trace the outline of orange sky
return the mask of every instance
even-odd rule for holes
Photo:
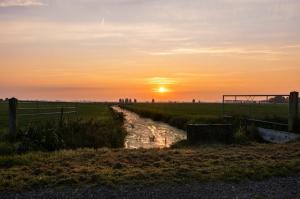
[[[277,1],[273,4],[268,0],[259,1],[247,0],[242,2],[230,0],[214,1],[207,4],[202,1],[190,0],[185,3],[170,0],[163,2],[159,1],[107,0],[97,1],[93,0],[31,1],[0,0],[0,99],[13,96],[23,99],[76,100],[116,100],[121,97],[136,98],[140,100],[186,100],[219,101],[222,94],[237,93],[241,94],[278,93],[288,93],[293,90],[300,90],[300,50],[299,1]],[[161,8],[164,12],[152,15],[157,8]],[[157,92],[161,86],[166,92]]]

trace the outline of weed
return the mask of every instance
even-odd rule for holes
[[[239,144],[248,144],[250,141],[246,131],[243,127],[240,127],[236,132],[234,135],[234,143]]]
[[[32,122],[27,125],[20,128],[14,140],[14,144],[9,144],[10,140],[8,134],[3,134],[2,137],[3,143],[0,143],[0,155],[6,155],[16,153],[14,152],[22,153],[30,151],[51,151],[63,149],[72,149],[89,147],[94,148],[108,147],[109,148],[116,148],[123,147],[124,141],[126,136],[126,132],[123,128],[123,115],[115,112],[107,106],[101,110],[105,113],[99,112],[99,115],[104,114],[105,117],[84,119],[76,118],[66,118],[62,121],[54,120],[42,120],[39,122]]]

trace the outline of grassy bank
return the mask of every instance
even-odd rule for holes
[[[134,150],[114,149],[116,150],[104,149],[95,150],[93,149],[85,149],[61,151],[49,153],[38,152],[11,156],[4,156],[0,157],[0,191],[7,191],[67,185],[78,185],[101,184],[105,185],[138,184],[179,183],[191,181],[215,181],[224,180],[237,181],[245,179],[259,180],[273,176],[283,176],[295,174],[300,172],[300,140],[293,143],[278,145],[268,144],[258,144],[247,146],[209,146],[197,148],[177,149],[168,149],[160,150],[156,149],[148,150],[142,149]]]
[[[121,105],[125,108],[134,112],[135,112],[144,117],[148,117],[158,121],[162,121],[168,123],[173,126],[183,129],[186,129],[186,124],[191,123],[216,123],[223,122],[222,113],[222,104],[218,103],[203,103],[199,104],[183,103],[157,103],[153,104],[147,103],[138,103],[140,104],[135,104]],[[263,119],[273,121],[283,122],[287,123],[288,111],[288,105],[284,104],[255,104],[251,105],[245,104],[226,104],[225,109],[226,114],[238,117],[242,117],[246,116],[258,119]]]
[[[28,152],[29,151],[50,151],[64,149],[72,149],[89,147],[96,148],[106,147],[113,148],[123,147],[124,141],[126,134],[123,128],[123,116],[115,112],[111,109],[109,104],[95,103],[88,104],[80,104],[78,107],[78,114],[67,115],[62,121],[57,118],[45,118],[38,116],[34,118],[29,118],[27,117],[23,118],[18,126],[17,136],[13,137],[4,130],[0,137],[0,155]],[[58,106],[61,104],[53,104],[52,105]],[[43,104],[45,105],[49,106],[49,104]]]
[[[80,118],[84,120],[91,120],[89,119],[98,120],[110,120],[110,113],[108,107],[112,104],[106,103],[83,103],[61,102],[18,102],[18,108],[36,108],[36,110],[17,110],[17,124],[19,128],[26,127],[30,123],[38,123],[42,121],[44,122],[49,121],[53,122],[54,121],[59,121],[60,117],[60,114],[54,115],[48,115],[26,116],[20,116],[20,114],[25,114],[47,112],[56,112],[61,110],[52,108],[61,107],[76,107],[77,114],[65,114],[64,117],[66,119],[76,119]],[[8,129],[8,103],[3,101],[0,105],[0,129]]]

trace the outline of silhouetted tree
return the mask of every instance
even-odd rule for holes
[[[152,103],[155,103],[155,101],[156,100],[152,99]]]
[[[282,96],[276,96],[274,97],[269,99],[269,102],[272,103],[288,103],[288,99]]]

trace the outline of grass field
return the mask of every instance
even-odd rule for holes
[[[174,104],[168,103],[157,103],[153,104],[145,103],[139,103],[137,104],[132,104],[126,105],[126,108],[130,109],[141,114],[153,113],[152,118],[156,115],[158,117],[163,114],[165,117],[180,118],[185,118],[191,121],[200,121],[218,120],[222,115],[222,104],[218,103],[203,103],[199,104],[183,103],[178,103]],[[246,115],[250,117],[261,119],[275,119],[287,122],[288,112],[288,104],[251,104],[253,105],[245,104],[225,104],[225,114],[232,115]],[[74,118],[79,117],[85,119],[106,119],[110,117],[108,113],[108,104],[100,103],[61,103],[55,102],[51,103],[41,102],[37,103],[33,102],[34,103],[19,103],[18,108],[59,107],[77,107],[78,114],[65,115],[68,117]],[[18,117],[18,125],[21,127],[27,124],[28,122],[53,119],[58,120],[60,115],[55,115],[53,116],[40,116]],[[8,103],[0,103],[0,129],[7,128],[8,122]],[[22,110],[17,113],[31,113],[31,111],[26,111]],[[54,111],[49,109],[43,111]],[[39,112],[35,110],[34,112]]]
[[[116,149],[112,150],[108,149],[85,149],[61,151],[46,153],[39,152],[10,156],[0,156],[0,191],[6,191],[58,186],[69,185],[88,185],[97,184],[108,185],[137,184],[144,185],[148,184],[171,183],[182,183],[194,181],[202,182],[205,181],[238,181],[248,179],[255,180],[259,180],[273,176],[289,176],[300,172],[300,141],[287,144],[255,144],[244,146],[225,145],[210,146],[182,149],[142,149],[132,150]]]
[[[8,154],[18,152],[23,152],[39,150],[48,151],[63,149],[72,149],[86,147],[91,147],[95,148],[104,147],[110,147],[114,148],[123,146],[126,133],[123,129],[123,118],[119,115],[111,110],[110,105],[112,104],[100,103],[45,103],[38,102],[40,103],[19,103],[18,108],[28,108],[39,107],[39,110],[20,110],[17,114],[17,120],[18,132],[14,139],[7,132],[8,109],[7,104],[3,103],[1,105],[0,154]],[[18,114],[29,113],[48,112],[60,112],[60,109],[52,109],[59,107],[73,107],[76,106],[77,113],[63,115],[64,120],[60,122],[60,114],[48,116],[39,115],[33,116],[21,116]]]
[[[167,122],[168,123],[179,128],[184,128],[187,123],[199,122],[203,123],[220,122],[222,121],[222,104],[218,103],[203,103],[199,104],[183,103],[157,103],[153,104],[149,103],[140,103],[138,104],[133,104],[123,105],[125,108],[135,112],[145,117],[149,117],[155,120]],[[225,104],[225,114],[235,116],[246,116],[251,118],[262,119],[287,123],[288,115],[288,104]]]
[[[48,108],[50,109],[30,110],[21,110],[17,111],[17,116],[18,126],[21,127],[25,126],[29,123],[33,122],[37,122],[50,120],[54,120],[58,121],[60,118],[59,114],[55,115],[45,116],[41,115],[35,116],[18,116],[18,114],[28,113],[51,112],[60,112],[60,109],[54,109],[52,108],[69,107],[76,107],[77,113],[71,114],[67,114],[63,117],[67,118],[80,118],[86,120],[92,119],[97,120],[111,120],[111,112],[109,109],[110,104],[102,103],[76,103],[44,102],[33,102],[31,103],[19,103],[17,108]],[[0,103],[0,129],[6,129],[8,126],[8,103]]]
[[[137,184],[144,185],[164,183],[182,183],[194,181],[202,182],[207,181],[238,181],[247,179],[259,180],[274,176],[287,176],[300,173],[300,140],[285,144],[265,144],[252,142],[244,145],[211,145],[185,146],[174,149],[140,149],[132,150],[103,148],[99,149],[93,149],[93,145],[85,145],[89,148],[75,147],[68,147],[76,150],[59,150],[51,152],[32,151],[24,154],[0,155],[0,191],[20,191],[26,189],[33,189],[45,187],[92,185],[96,184],[109,185]],[[132,104],[125,107],[145,116],[175,124],[185,124],[192,121],[206,122],[218,121],[222,113],[221,104]],[[85,120],[96,119],[106,128],[95,131],[91,138],[101,141],[112,133],[116,127],[118,131],[122,123],[115,123],[116,119],[109,108],[108,104],[95,103],[93,104],[76,104],[78,111],[78,115],[70,115],[71,119],[79,116]],[[287,116],[287,106],[281,105],[264,105],[260,107],[256,107],[251,111],[255,110],[258,118],[276,118],[283,115]],[[246,114],[247,108],[240,105],[235,109],[238,113]],[[19,125],[24,126],[31,121],[30,118],[24,119],[19,118]],[[7,105],[1,103],[1,110],[7,109]],[[7,117],[2,110],[1,115],[2,121]],[[84,136],[78,136],[76,140],[85,140]],[[57,103],[44,105],[58,106],[63,105]],[[32,104],[22,104],[22,106],[32,106]],[[48,120],[39,116],[38,120]],[[125,134],[114,134],[118,137]],[[73,106],[72,104],[62,104],[67,106]],[[108,143],[102,146],[110,147]],[[7,123],[2,122],[2,127]]]

